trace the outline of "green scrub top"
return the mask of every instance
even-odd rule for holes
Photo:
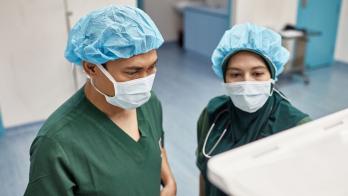
[[[229,96],[221,96],[213,98],[208,105],[203,111],[199,118],[197,126],[197,133],[198,147],[196,152],[197,158],[196,163],[202,175],[205,182],[205,196],[225,196],[226,194],[210,183],[207,177],[207,163],[209,159],[204,156],[202,152],[204,141],[213,122],[215,122],[215,126],[208,139],[205,152],[209,152],[221,135],[226,127],[227,131],[224,136],[215,149],[211,156],[230,150],[251,142],[271,135],[309,121],[311,120],[308,115],[293,107],[289,101],[285,99],[281,93],[275,91],[263,107],[254,113],[248,113],[240,110],[234,106]]]
[[[83,196],[151,196],[160,195],[160,187],[161,181],[160,174],[162,157],[161,159],[160,141],[163,136],[161,104],[153,92],[149,101],[137,109],[138,124],[141,135],[140,140],[136,142],[115,124],[102,112],[87,100],[82,88],[76,94],[67,101],[51,115],[40,130],[30,149],[30,173],[29,182],[24,196],[70,196],[74,195]]]

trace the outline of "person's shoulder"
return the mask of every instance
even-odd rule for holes
[[[292,104],[290,100],[283,94],[281,92],[277,91],[276,93],[275,91],[277,97],[281,99],[282,99],[279,103],[277,110],[278,110],[277,115],[279,115],[278,118],[281,118],[285,120],[286,121],[291,121],[295,123],[295,125],[302,124],[306,122],[309,122],[311,119],[308,114],[307,114],[303,112]]]
[[[80,118],[81,114],[83,114],[82,110],[84,109],[83,103],[84,98],[79,95],[80,92],[77,93],[70,98],[51,114],[40,129],[37,135],[37,136],[41,136],[54,137],[62,132],[66,132],[66,130],[70,130],[73,124],[75,123],[79,123],[78,119]]]
[[[49,125],[44,125],[39,131],[37,135],[32,143],[30,147],[30,153],[31,159],[41,160],[45,158],[48,160],[53,161],[58,159],[62,156],[69,156],[74,151],[69,150],[76,142],[76,135],[78,131],[76,123],[75,124],[71,121],[65,119],[59,122]],[[38,162],[44,162],[43,160]]]
[[[221,108],[226,106],[231,100],[229,96],[225,95],[219,95],[221,96],[217,96],[211,99],[208,103],[206,107],[206,109],[208,113],[215,113],[216,111],[221,109]]]
[[[74,131],[75,133],[76,131],[77,123],[79,123],[68,117],[64,117],[59,120],[54,122],[49,120],[48,119],[49,122],[44,124],[40,129],[36,137],[37,138],[43,138],[49,140],[56,141],[57,143],[62,142],[67,143],[75,137]],[[67,116],[69,116],[68,113]]]
[[[222,108],[226,108],[228,103],[231,101],[229,97],[225,95],[219,95],[221,96],[217,96],[209,100],[208,104],[206,106],[201,113],[199,122],[200,121],[206,116],[211,115],[222,109]]]
[[[209,126],[211,116],[214,116],[214,114],[226,108],[229,101],[231,101],[229,97],[225,95],[220,95],[210,99],[207,105],[203,110],[200,115],[197,124],[197,135],[198,143],[203,135],[206,133]]]
[[[33,155],[34,153],[39,151],[42,156],[42,153],[48,154],[52,152],[61,150],[61,147],[58,141],[53,137],[45,135],[37,135],[31,145],[30,150],[30,155]]]

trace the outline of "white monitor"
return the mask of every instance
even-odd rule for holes
[[[214,156],[208,163],[208,177],[212,183],[230,195],[237,196],[348,196],[348,109],[347,109],[328,116],[257,141],[251,143],[227,152]]]

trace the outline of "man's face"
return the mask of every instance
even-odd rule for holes
[[[106,69],[117,82],[124,82],[145,77],[155,73],[156,72],[157,54],[156,50],[152,50],[152,51],[125,59],[121,59],[110,61],[106,63]],[[115,96],[114,88],[112,83],[101,71],[98,67],[94,65],[87,62],[84,62],[83,66],[85,71],[90,77],[94,84],[98,89],[104,93],[109,96]]]

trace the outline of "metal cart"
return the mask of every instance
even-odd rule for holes
[[[306,49],[309,38],[309,36],[316,36],[322,34],[319,32],[309,31],[305,29],[298,28],[294,26],[290,25],[286,25],[281,33],[283,46],[288,49],[290,53],[290,57],[289,61],[285,66],[282,76],[288,76],[292,77],[294,75],[298,75],[302,77],[304,81],[305,84],[309,84],[310,81],[308,77],[305,72],[306,69],[305,60]]]

